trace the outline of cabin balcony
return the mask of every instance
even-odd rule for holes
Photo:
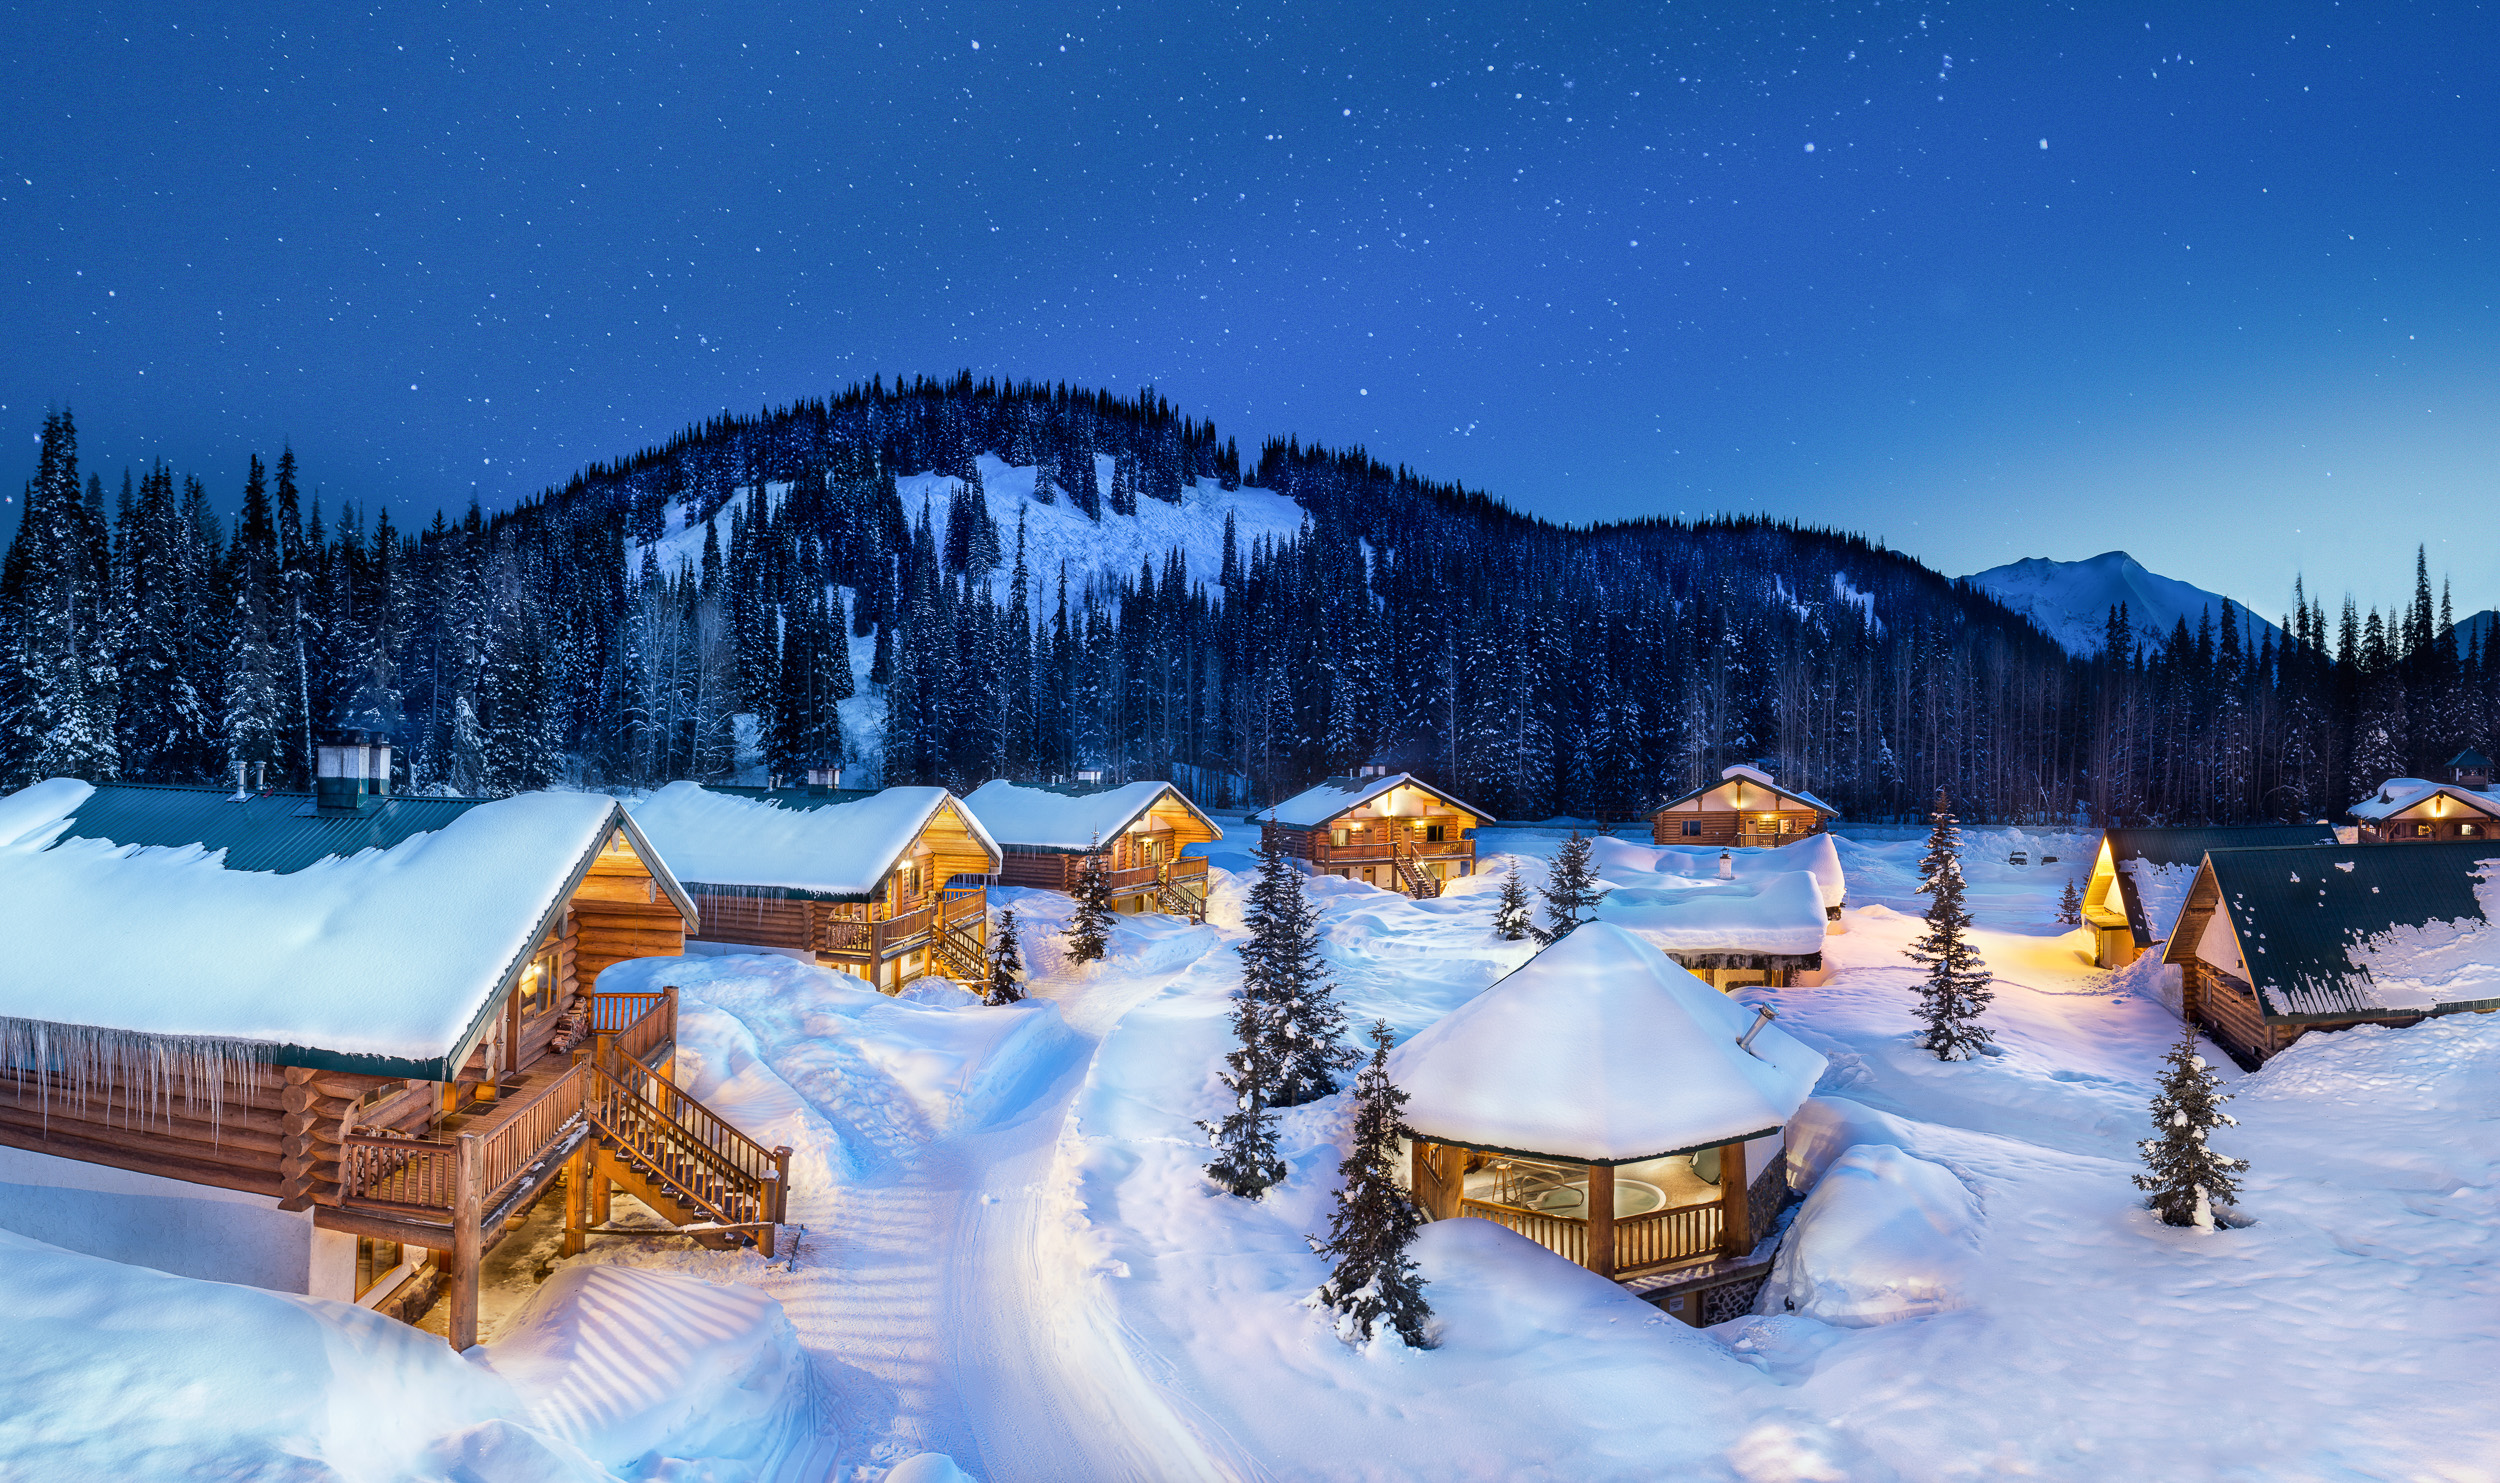
[[[1204,895],[1208,866],[1205,857],[1182,856],[1155,863],[1108,871],[1109,892],[1115,897],[1154,893],[1167,884],[1192,889]]]

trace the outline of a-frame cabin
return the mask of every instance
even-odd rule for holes
[[[2481,866],[2496,853],[2491,842],[2468,840],[2402,845],[2213,850],[2204,857],[2164,952],[2164,961],[2182,967],[2182,1013],[2250,1069],[2272,1057],[2306,1033],[2364,1024],[2407,1025],[2429,1016],[2500,1010],[2500,964],[2480,941],[2500,928],[2486,916]]]
[[[630,806],[633,817],[682,876],[702,912],[699,941],[730,947],[767,948],[852,974],[891,994],[919,975],[939,973],[969,987],[983,982],[988,936],[986,882],[1004,863],[1000,849],[959,798],[939,787],[895,787],[872,793],[712,788],[679,781]]]
[[[1476,858],[1475,830],[1491,816],[1417,776],[1371,766],[1355,777],[1326,780],[1251,818],[1262,826],[1261,848],[1304,862],[1316,873],[1359,880],[1419,898],[1438,897],[1446,881],[1470,875]]]
[[[565,1177],[568,1250],[579,1250],[613,1183],[713,1244],[769,1243],[782,1207],[787,1151],[761,1148],[673,1087],[674,991],[602,992],[602,971],[634,957],[677,955],[695,907],[620,806],[603,796],[547,793],[500,800],[388,797],[387,747],[325,747],[315,796],[49,780],[0,799],[0,933],[12,962],[0,991],[0,1223],[48,1242],[174,1272],[346,1300],[412,1319],[449,1283],[452,1342],[475,1342],[478,1262],[516,1215]]]
[[[1653,842],[1660,845],[1774,847],[1825,830],[1840,817],[1838,810],[1807,792],[1778,784],[1766,770],[1740,763],[1724,769],[1719,782],[1690,791],[1661,805],[1652,815]]]
[[[1207,889],[1206,858],[1184,853],[1188,846],[1222,839],[1223,831],[1176,786],[1164,781],[1142,781],[1111,788],[1025,784],[993,779],[963,800],[1004,853],[1001,885],[1073,892],[1089,856],[1100,856],[1116,911],[1165,912],[1204,921]]]

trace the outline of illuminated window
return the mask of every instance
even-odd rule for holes
[[[540,955],[526,967],[516,991],[522,1013],[528,1016],[543,1014],[553,1007],[555,983],[554,961],[550,955]]]
[[[402,1262],[402,1249],[399,1243],[360,1236],[357,1240],[357,1268],[354,1291],[360,1299],[380,1280],[397,1268]]]
[[[1330,842],[1332,846],[1342,847],[1347,845],[1349,841],[1349,829],[1345,827],[1333,827],[1330,831]]]
[[[2431,837],[2435,831],[2435,826],[2429,823],[2417,823],[2414,831],[2417,837]]]

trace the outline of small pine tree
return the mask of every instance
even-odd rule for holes
[[[2058,905],[2057,918],[2059,923],[2071,926],[2080,925],[2082,920],[2082,899],[2073,880],[2069,877]]]
[[[1593,841],[1575,831],[1557,853],[1541,891],[1552,926],[1551,931],[1529,928],[1541,943],[1549,945],[1561,939],[1589,919],[1608,893],[1597,889],[1597,875],[1592,861]]]
[[[1503,940],[1515,941],[1527,937],[1534,929],[1525,881],[1515,858],[1502,882],[1493,921],[1494,931]]]
[[[1012,1004],[1025,997],[1020,980],[1023,964],[1014,911],[1011,906],[1002,912],[990,942],[985,1003],[992,1006]]]
[[[2238,1125],[2220,1106],[2230,1095],[2217,1092],[2218,1078],[2196,1050],[2196,1030],[2192,1021],[2183,1024],[2181,1038],[2165,1058],[2169,1067],[2151,1104],[2151,1117],[2158,1136],[2138,1143],[2149,1172],[2133,1176],[2136,1187],[2151,1193],[2147,1204],[2165,1224],[2211,1230],[2218,1225],[2214,1213],[2233,1204],[2239,1187],[2234,1176],[2247,1167],[2246,1161],[2214,1152],[2207,1140],[2211,1128]]]
[[[1071,922],[1068,940],[1068,958],[1073,965],[1101,960],[1106,954],[1109,925],[1113,915],[1108,877],[1102,852],[1097,848],[1086,855],[1075,891],[1076,910]]]
[[[1419,1212],[1398,1187],[1395,1174],[1406,1094],[1390,1080],[1386,1058],[1394,1040],[1384,1020],[1372,1027],[1373,1057],[1357,1079],[1353,1147],[1339,1167],[1344,1181],[1336,1195],[1328,1240],[1310,1239],[1315,1251],[1337,1258],[1331,1276],[1312,1296],[1311,1303],[1336,1312],[1338,1336],[1350,1343],[1369,1341],[1384,1323],[1411,1347],[1429,1347],[1425,1326],[1432,1313],[1408,1250],[1422,1224]]]
[[[1276,1072],[1267,1101],[1275,1107],[1297,1106],[1335,1093],[1339,1073],[1360,1061],[1359,1051],[1344,1042],[1345,1021],[1320,951],[1317,914],[1303,888],[1301,876],[1279,852],[1264,852],[1259,877],[1253,886],[1244,919],[1252,938],[1240,948],[1245,992],[1270,1006],[1267,1021],[1277,1039],[1270,1056]]]
[[[1967,935],[1973,922],[1964,904],[1958,824],[1944,792],[1939,788],[1931,816],[1931,835],[1921,864],[1923,878],[1919,891],[1932,897],[1926,917],[1928,931],[1911,942],[1906,956],[1930,970],[1920,989],[1919,1015],[1928,1026],[1919,1043],[1942,1060],[1962,1060],[1974,1055],[1993,1038],[1977,1019],[1993,997],[1992,978]]]

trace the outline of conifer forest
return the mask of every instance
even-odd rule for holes
[[[602,787],[728,777],[739,765],[739,723],[773,775],[848,762],[886,783],[1050,779],[1098,766],[1117,778],[1189,776],[1240,802],[1269,800],[1376,758],[1435,777],[1504,817],[1629,819],[1737,761],[1760,761],[1858,818],[1919,816],[1940,787],[1968,820],[2216,823],[2337,814],[2365,788],[2493,741],[2500,659],[2461,633],[2423,563],[2405,611],[2360,613],[2303,591],[2275,629],[2229,605],[2153,644],[2114,610],[2104,653],[2079,660],[1990,598],[1860,536],[1750,518],[1561,527],[1349,450],[1270,441],[1248,465],[1232,441],[1160,400],[972,379],[867,385],[749,417],[723,416],[513,508],[405,529],[354,499],[354,470],[305,471],[286,448],[253,461],[238,502],[165,464],[111,474],[81,468],[71,413],[50,415],[0,576],[0,781],[67,775],[99,780],[305,784],[317,741],[347,729],[388,735],[404,791],[499,795],[564,783]],[[1178,499],[1193,480],[1288,495],[1306,516],[1291,539],[1223,540],[1220,568],[1194,571],[1180,551],[1116,579],[1037,570],[982,503],[977,453],[1040,470],[1035,495],[1099,518]],[[959,480],[943,523],[899,498],[895,477],[935,471]],[[671,520],[710,528],[700,559],[664,570],[650,553]],[[846,734],[840,702],[881,693],[877,735]]]

